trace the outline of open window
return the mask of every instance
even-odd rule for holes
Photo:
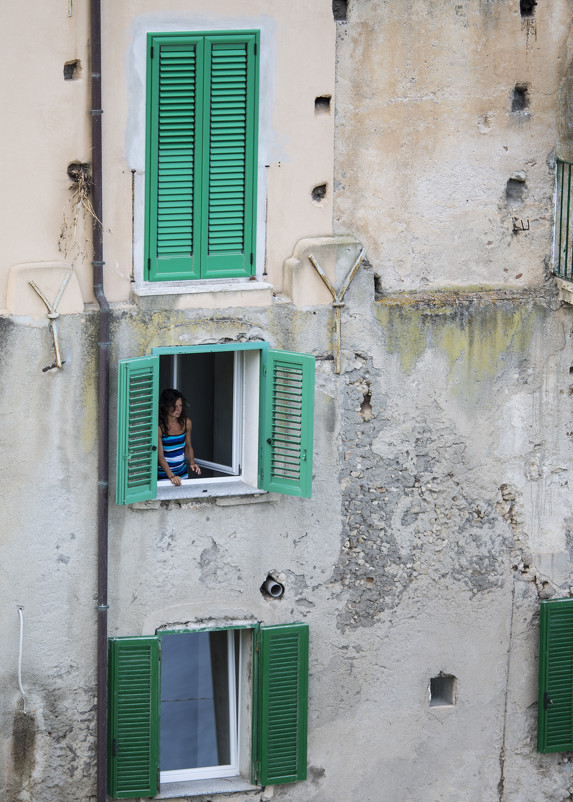
[[[151,356],[119,361],[118,389],[117,504],[127,504],[177,493],[178,498],[208,494],[251,492],[258,489],[305,497],[311,496],[314,384],[314,356],[270,349],[267,343],[242,343],[208,346],[155,348]],[[183,480],[182,487],[173,488],[168,480],[157,484],[158,399],[161,391],[172,386],[182,392],[189,404],[188,414],[192,421],[192,439],[196,462],[202,467],[202,477]]]
[[[113,798],[155,796],[158,792],[158,778],[162,787],[171,783],[237,777],[261,785],[292,782],[306,779],[306,755],[308,691],[308,626],[303,623],[265,627],[260,626],[206,631],[160,632],[150,637],[112,638],[109,643],[108,793]]]

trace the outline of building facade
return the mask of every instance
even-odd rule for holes
[[[573,158],[570,104],[573,11],[566,0],[485,0],[376,2],[372,0],[196,0],[30,3],[4,10],[2,165],[3,260],[0,265],[4,456],[1,599],[5,638],[1,671],[0,796],[11,802],[117,798],[387,802],[530,802],[573,799],[572,714],[561,714],[559,690],[537,684],[554,676],[552,621],[564,610],[563,649],[573,649],[572,598],[573,318],[568,279],[555,278],[556,175]],[[194,453],[203,474],[176,486],[156,476],[159,394],[174,386],[188,399]],[[569,206],[561,204],[561,230],[569,231]],[[553,707],[565,732],[556,737]],[[562,177],[558,199],[571,191]]]

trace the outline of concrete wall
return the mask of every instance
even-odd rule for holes
[[[161,13],[148,1],[104,6],[106,287],[113,302],[110,477],[115,480],[116,361],[148,353],[152,346],[263,339],[273,346],[316,354],[317,360],[313,497],[309,500],[271,494],[245,498],[168,501],[119,507],[110,501],[110,635],[138,635],[168,624],[249,620],[271,623],[305,621],[310,627],[309,780],[216,799],[241,802],[274,798],[291,802],[429,802],[565,802],[573,783],[568,755],[535,753],[539,599],[571,595],[572,308],[560,303],[546,268],[552,237],[553,153],[567,155],[571,11],[561,0],[539,1],[532,18],[521,18],[518,3],[349,2],[346,19],[336,22],[336,149],[332,175],[332,117],[314,116],[314,97],[333,91],[335,26],[329,2],[204,3],[191,16],[186,3],[172,2]],[[97,457],[97,311],[70,303],[59,321],[63,368],[46,370],[55,360],[48,322],[21,269],[10,290],[20,313],[0,317],[3,435],[1,605],[4,645],[0,676],[0,797],[12,802],[95,799],[95,608]],[[269,122],[265,122],[266,261],[272,289],[257,302],[205,292],[200,298],[132,296],[131,169],[142,182],[137,122],[142,75],[135,53],[143,31],[161,26],[219,26],[244,14],[269,37]],[[7,223],[2,277],[17,265],[41,261],[52,278],[71,264],[83,302],[90,301],[89,254],[64,256],[56,248],[69,187],[64,168],[70,160],[89,161],[86,70],[75,83],[62,81],[62,62],[74,57],[87,64],[87,23],[77,4],[62,4],[49,19],[38,3],[29,39],[46,62],[24,68],[21,93],[31,100],[8,121],[14,142],[22,141],[21,164],[30,147],[46,147],[39,171],[42,192],[23,195],[15,158],[8,164],[1,199]],[[334,373],[334,313],[307,257],[312,252],[340,284],[363,244],[367,255],[344,299],[340,374]],[[428,682],[442,673],[456,677],[455,705],[429,706]],[[272,568],[286,575],[285,597],[271,602],[258,589]],[[336,196],[315,209],[308,192],[318,179],[336,182]],[[12,32],[6,57],[16,58],[16,33],[24,22],[15,9],[2,14]],[[57,137],[78,101],[81,124],[70,139]],[[514,85],[527,84],[528,108],[511,112]],[[22,671],[26,708],[18,688],[20,606],[23,614]],[[44,107],[58,117],[39,138],[37,116]],[[529,232],[512,233],[515,216],[531,221]]]

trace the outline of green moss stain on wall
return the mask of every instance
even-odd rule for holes
[[[501,300],[495,297],[461,301],[450,293],[436,294],[423,300],[409,296],[376,303],[376,316],[383,329],[387,352],[398,355],[401,369],[410,374],[427,349],[436,349],[446,357],[448,368],[448,385],[453,392],[470,400],[493,383],[506,367],[527,357],[534,333],[544,313],[544,308],[521,299]]]

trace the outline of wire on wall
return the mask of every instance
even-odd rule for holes
[[[19,650],[18,661],[18,681],[19,687],[23,700],[24,715],[27,713],[27,709],[25,692],[22,683],[22,678],[21,674],[22,662],[23,640],[23,608],[19,605],[18,610],[20,622]]]

